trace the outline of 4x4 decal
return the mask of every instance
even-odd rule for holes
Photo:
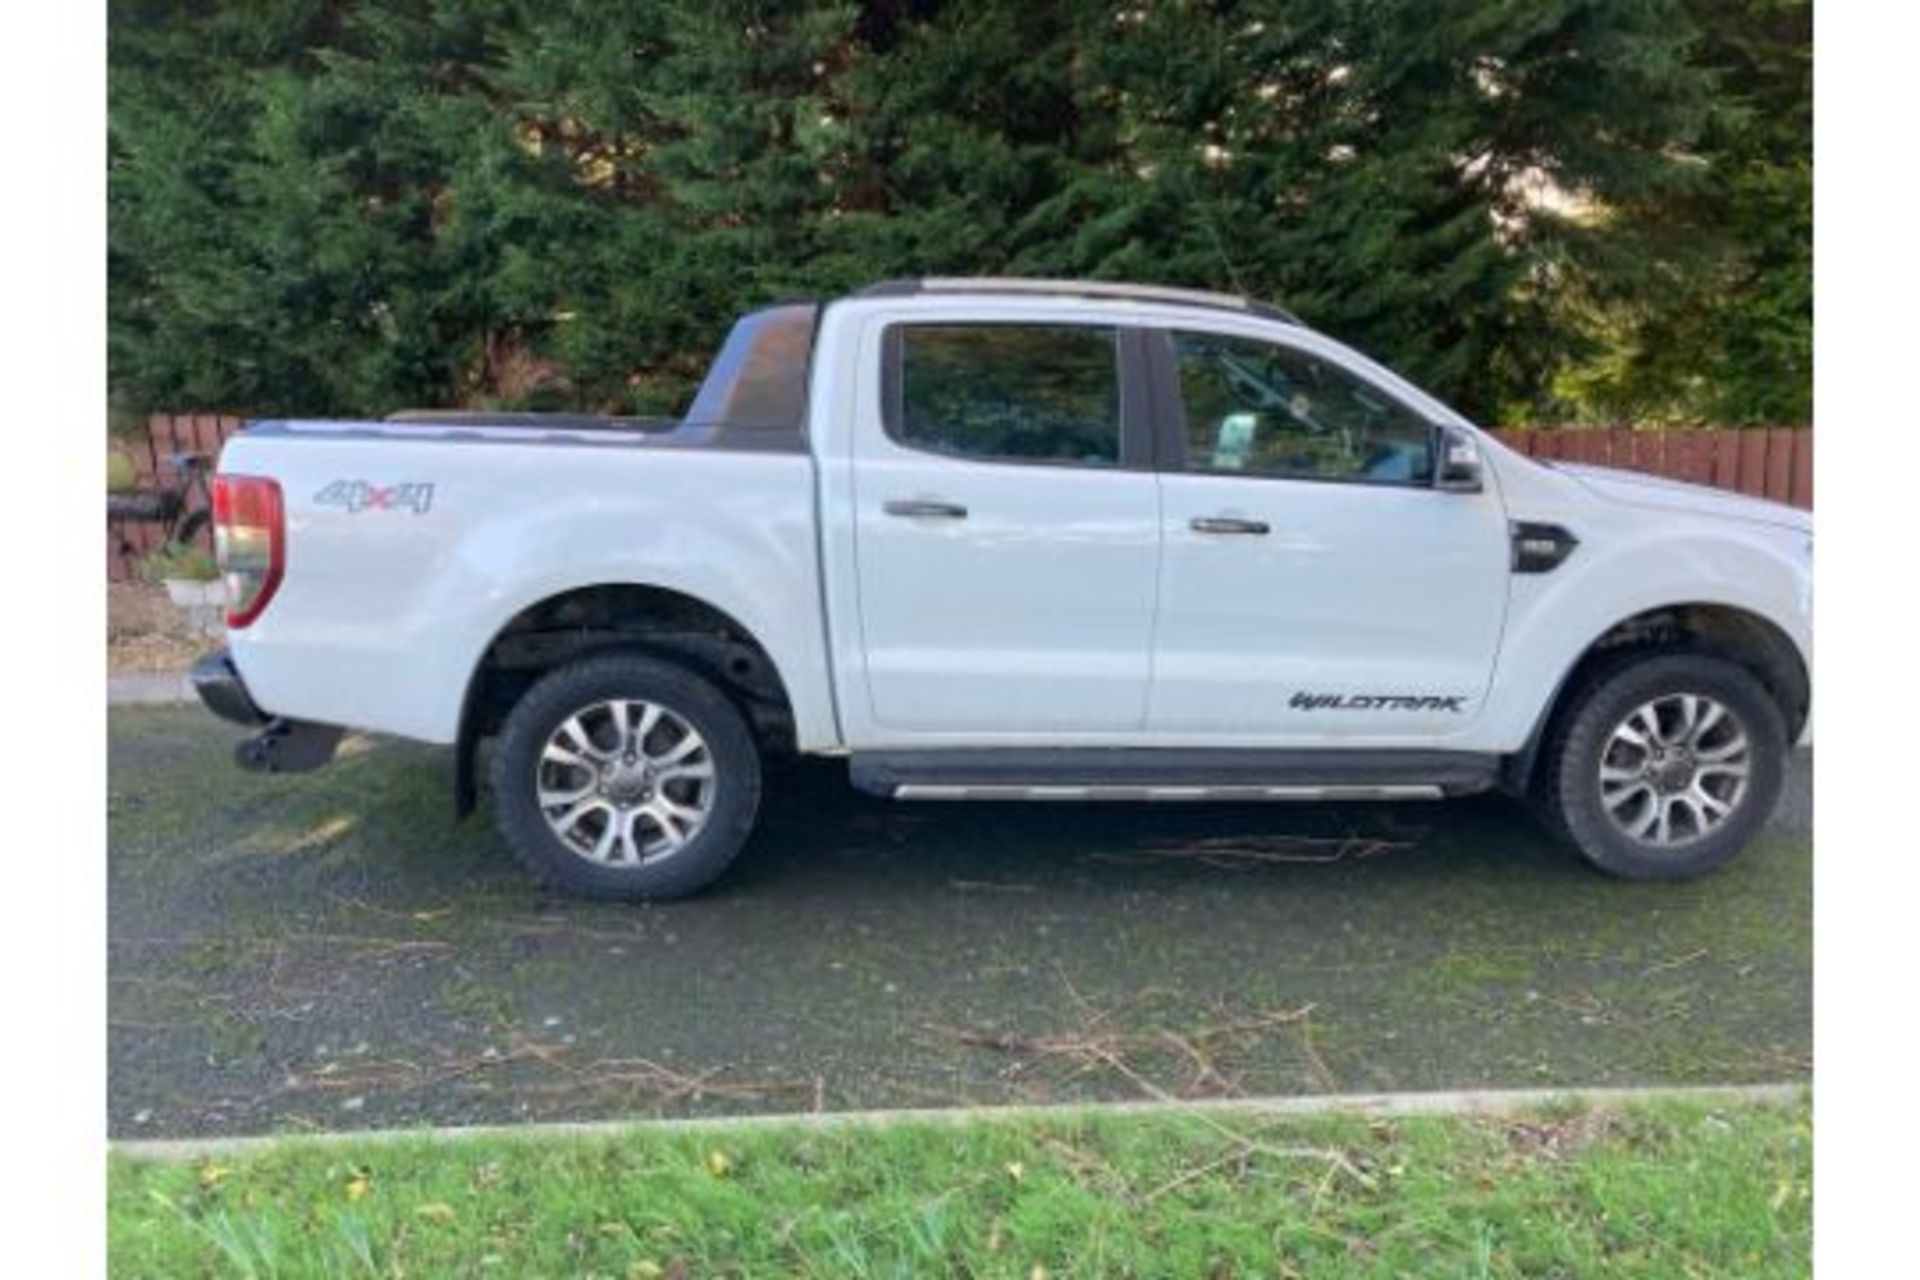
[[[408,510],[417,515],[424,515],[431,509],[434,485],[426,482],[405,482],[379,486],[363,481],[336,480],[325,486],[312,500],[318,505],[343,507],[350,515],[365,511]]]
[[[1319,694],[1295,692],[1288,703],[1289,707],[1298,710],[1401,710],[1463,713],[1464,696]]]

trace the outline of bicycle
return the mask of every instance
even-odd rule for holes
[[[161,545],[194,543],[211,525],[211,498],[208,479],[214,465],[212,456],[198,453],[175,453],[166,456],[169,464],[180,479],[177,485],[132,489],[108,493],[107,518],[126,523],[158,524],[162,526]],[[134,556],[141,550],[121,532],[118,552],[124,557]]]

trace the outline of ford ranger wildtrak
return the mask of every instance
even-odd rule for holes
[[[236,751],[249,768],[296,771],[326,763],[346,728],[450,745],[457,810],[475,806],[483,757],[498,823],[519,859],[546,884],[587,896],[638,899],[684,895],[719,876],[750,834],[770,757],[842,756],[854,786],[901,799],[1291,800],[1433,798],[1500,789],[1528,799],[1592,864],[1623,877],[1680,878],[1713,869],[1748,843],[1776,804],[1789,751],[1810,723],[1811,519],[1787,507],[1651,477],[1527,460],[1395,374],[1274,307],[1213,293],[1059,281],[930,279],[884,283],[827,303],[776,304],[739,320],[687,414],[676,421],[452,412],[364,422],[260,421],[225,445],[213,491],[217,551],[230,599],[228,648],[201,661],[194,678],[209,707],[256,730]]]

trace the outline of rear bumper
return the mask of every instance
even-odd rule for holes
[[[201,702],[216,716],[259,731],[236,745],[235,762],[248,771],[272,773],[305,771],[321,767],[332,759],[343,732],[340,727],[271,716],[257,706],[225,648],[208,654],[197,660],[190,677]]]
[[[272,719],[255,704],[227,650],[223,648],[204,655],[196,662],[191,673],[191,681],[202,703],[215,715],[235,723],[250,726],[260,726]]]

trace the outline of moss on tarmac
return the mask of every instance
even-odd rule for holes
[[[483,815],[454,821],[445,751],[357,738],[327,771],[273,779],[236,772],[228,758],[234,734],[193,708],[116,710],[110,718],[110,1126],[118,1138],[633,1115],[1194,1095],[1776,1080],[1806,1077],[1811,1053],[1811,870],[1807,762],[1798,762],[1782,812],[1758,843],[1722,873],[1691,885],[1632,885],[1601,878],[1502,799],[1399,806],[911,805],[859,797],[835,764],[796,765],[771,777],[760,829],[724,883],[675,906],[625,907],[556,900],[526,885]]]

